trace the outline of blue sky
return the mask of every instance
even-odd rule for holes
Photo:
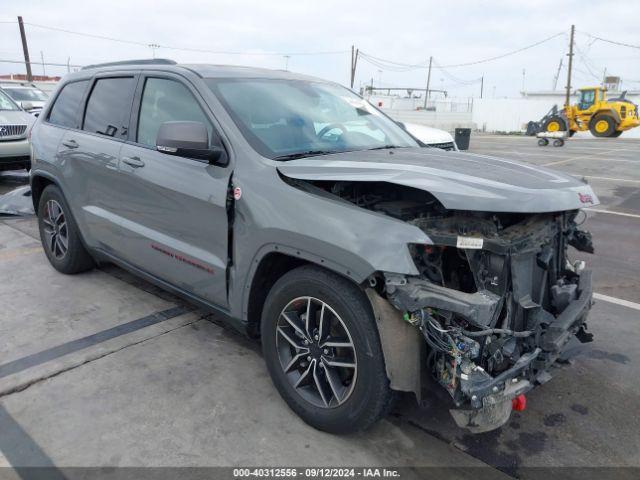
[[[143,45],[135,45],[78,36],[26,25],[32,60],[39,60],[42,51],[46,62],[83,64],[151,56],[150,43],[224,52],[233,51],[247,54],[226,54],[156,49],[156,55],[184,62],[236,64],[283,68],[287,62],[290,70],[317,76],[347,84],[349,79],[350,47],[355,45],[368,54],[402,63],[422,63],[432,55],[439,66],[464,63],[502,54],[561,32],[560,36],[542,45],[503,59],[474,66],[432,70],[432,88],[446,88],[452,96],[464,98],[478,95],[480,87],[476,80],[485,75],[485,96],[515,96],[522,89],[523,79],[527,90],[550,90],[560,60],[566,52],[570,25],[575,23],[577,52],[574,85],[581,86],[597,83],[604,70],[622,77],[626,88],[640,90],[640,49],[619,47],[596,40],[587,34],[638,45],[640,41],[640,2],[634,1],[467,1],[335,1],[182,0],[170,3],[149,0],[98,2],[71,0],[42,1],[3,0],[0,12],[0,22],[13,22],[19,14],[29,23],[134,41]],[[385,71],[362,60],[357,67],[356,87],[374,79],[375,85],[421,87],[426,83],[426,69],[401,72]],[[17,24],[0,23],[0,60],[22,59]],[[0,63],[0,73],[23,72],[24,66]],[[325,55],[265,55],[269,53],[320,52],[338,52]],[[67,68],[46,66],[46,74],[63,74]],[[557,87],[565,86],[566,72],[564,68]],[[42,73],[42,66],[33,66],[34,73]]]

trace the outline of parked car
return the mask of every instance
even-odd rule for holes
[[[0,171],[7,170],[15,170],[25,168],[30,169],[30,150],[28,138],[29,131],[35,121],[35,118],[22,110],[9,96],[0,90]]]
[[[360,97],[336,84],[288,72],[238,67],[191,65],[155,60],[93,66],[66,76],[33,128],[31,186],[42,241],[48,259],[59,272],[71,274],[93,268],[97,263],[112,262],[225,317],[242,332],[261,338],[266,365],[278,391],[293,411],[314,427],[335,433],[367,428],[387,412],[396,391],[432,394],[420,383],[428,370],[452,397],[451,411],[458,424],[473,431],[490,430],[506,423],[513,408],[522,409],[524,393],[549,380],[551,367],[575,339],[590,341],[585,322],[592,300],[591,276],[582,263],[570,263],[566,247],[593,252],[589,234],[579,229],[581,208],[599,204],[590,186],[570,175],[501,158],[422,148],[402,128]]]
[[[43,91],[35,87],[31,86],[8,84],[2,84],[0,88],[11,97],[14,101],[20,105],[22,109],[34,115],[38,116],[48,99],[48,95]]]
[[[423,147],[427,147],[438,148],[449,151],[458,151],[458,148],[451,134],[447,131],[419,124],[400,122],[396,122],[403,128]]]

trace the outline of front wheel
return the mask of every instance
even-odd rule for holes
[[[547,132],[552,132],[567,131],[567,126],[566,121],[562,117],[558,115],[554,115],[545,121],[542,131]]]
[[[313,427],[333,433],[341,433],[366,429],[386,413],[390,407],[393,396],[386,374],[380,340],[370,304],[366,296],[357,286],[340,276],[313,266],[303,266],[287,273],[274,285],[267,298],[263,312],[261,326],[262,346],[268,370],[277,389],[292,410]]]

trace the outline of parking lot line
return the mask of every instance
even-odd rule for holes
[[[626,300],[621,299],[598,293],[593,293],[593,297],[598,300],[623,306],[636,310],[640,310],[640,304]]]
[[[166,310],[154,313],[127,323],[123,324],[62,344],[4,364],[0,365],[0,378],[2,378],[41,364],[45,363],[54,359],[98,344],[106,341],[179,316],[190,311],[190,307],[180,306],[176,306]]]
[[[640,218],[640,215],[623,212],[618,212],[609,210],[601,209],[588,208],[587,210],[593,212],[610,214],[622,216],[634,218]]]
[[[552,166],[567,163],[572,161],[577,160],[596,157],[602,155],[609,153],[614,153],[619,151],[619,149],[611,149],[609,150],[605,150],[601,152],[589,154],[570,157],[566,159],[548,163],[542,165],[545,166]]]
[[[618,178],[604,177],[587,175],[571,174],[575,177],[580,178],[585,177],[583,178],[588,178],[598,180],[600,180],[618,182],[627,182],[640,184],[640,180],[628,179]]]

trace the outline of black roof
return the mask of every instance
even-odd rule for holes
[[[226,65],[198,64],[179,64],[173,60],[167,59],[137,59],[97,64],[85,66],[77,73],[68,75],[69,79],[79,77],[85,77],[92,74],[91,70],[99,70],[104,71],[117,70],[119,71],[133,69],[137,70],[158,69],[177,72],[186,69],[194,73],[203,78],[272,78],[309,80],[320,81],[320,79],[287,71],[253,67]]]

